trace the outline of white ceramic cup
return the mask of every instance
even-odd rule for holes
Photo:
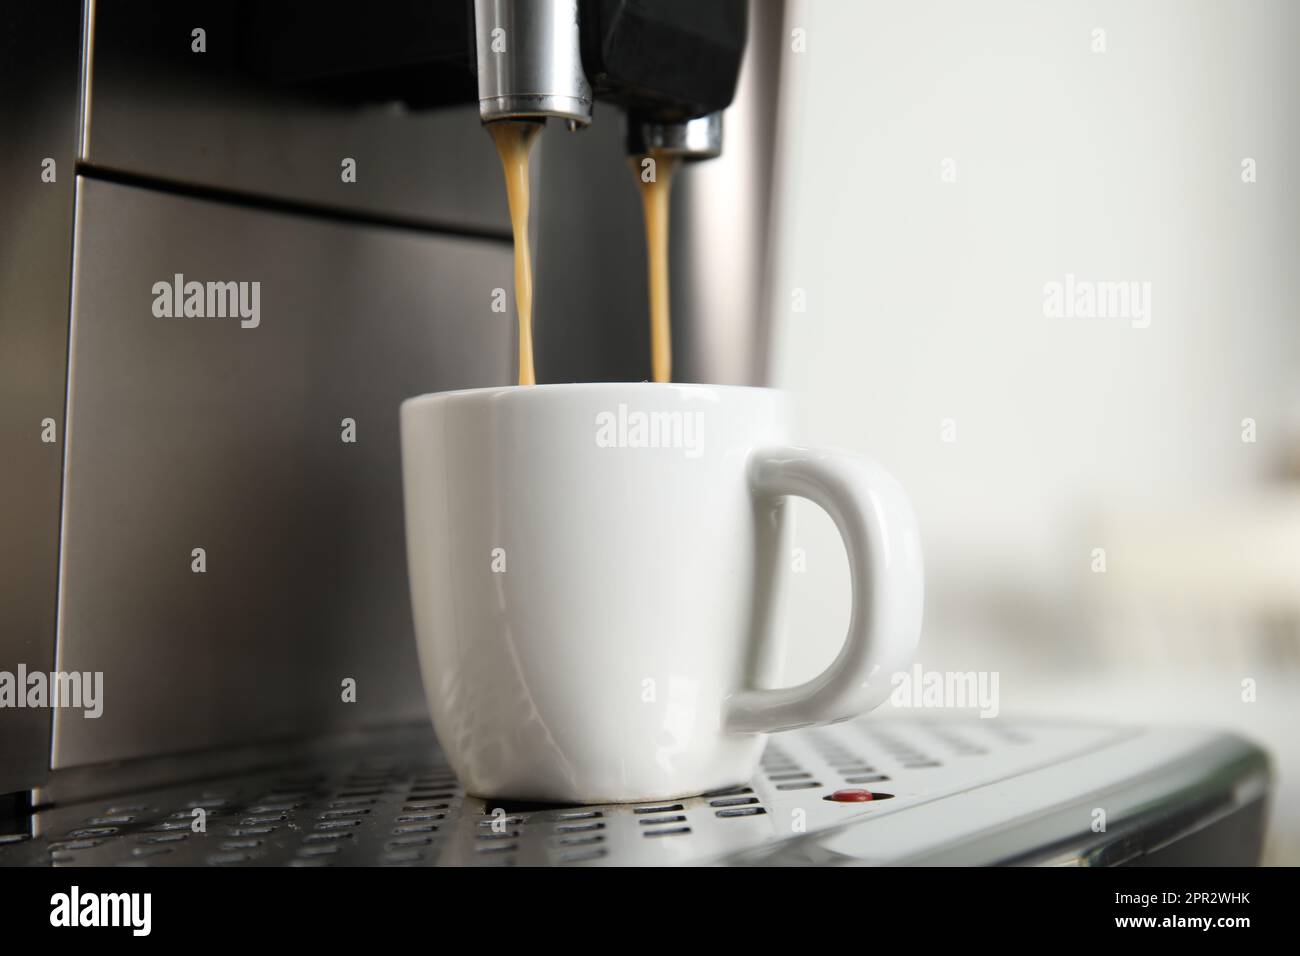
[[[766,733],[843,720],[870,710],[889,696],[891,675],[908,667],[920,632],[923,594],[922,558],[916,521],[903,488],[879,466],[854,454],[791,447],[783,394],[770,389],[645,383],[493,387],[426,395],[402,403],[401,426],[409,574],[422,675],[436,734],[467,792],[477,796],[582,804],[652,800],[698,794],[743,783],[755,771]],[[784,504],[791,495],[809,498],[827,511],[843,536],[851,571],[852,613],[844,648],[824,672],[800,686],[778,688],[778,594],[790,561]]]

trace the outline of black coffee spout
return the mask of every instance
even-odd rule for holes
[[[582,61],[598,98],[621,105],[630,112],[658,122],[682,122],[724,110],[734,98],[747,35],[747,3],[743,0],[580,0]]]
[[[722,142],[721,112],[734,98],[747,37],[747,0],[581,0],[582,56],[589,80],[598,98],[621,105],[627,112],[627,152],[635,156],[655,150],[688,159],[709,158],[720,154]]]

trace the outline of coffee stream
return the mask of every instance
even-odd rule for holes
[[[518,318],[519,354],[518,385],[536,384],[532,330],[533,280],[528,230],[530,197],[529,182],[529,154],[543,124],[535,121],[501,120],[486,125],[496,144],[504,171],[513,233],[515,265],[515,295]],[[668,251],[669,202],[675,158],[652,152],[630,160],[640,185],[643,203],[647,246],[653,381],[671,382],[671,344]]]
[[[646,156],[633,158],[632,164],[639,183],[643,202],[647,247],[653,381],[671,382],[672,363],[670,318],[668,250],[669,244],[669,202],[675,162],[673,157],[655,153]]]
[[[532,320],[533,290],[532,266],[528,232],[530,195],[529,184],[529,154],[543,123],[505,120],[487,124],[498,150],[504,171],[513,233],[515,265],[515,295],[518,318],[519,354],[518,385],[531,385],[536,383],[533,353]]]

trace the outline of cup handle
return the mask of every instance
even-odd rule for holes
[[[923,564],[918,528],[911,504],[901,485],[880,466],[866,458],[852,454],[790,447],[758,449],[749,460],[749,479],[755,494],[763,499],[794,495],[813,501],[830,515],[842,537],[849,560],[852,604],[847,640],[827,670],[799,686],[775,689],[743,689],[732,694],[725,703],[724,729],[736,733],[775,732],[845,720],[873,709],[890,694],[892,675],[909,667],[919,638],[923,603]]]

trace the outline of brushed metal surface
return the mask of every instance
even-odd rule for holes
[[[421,392],[508,382],[513,348],[513,319],[491,311],[492,289],[511,288],[512,258],[508,243],[347,224],[245,208],[81,178],[79,197],[58,657],[60,669],[104,673],[104,712],[97,720],[68,709],[56,713],[53,758],[55,768],[424,718],[411,628],[402,521],[397,411],[400,400]],[[194,281],[260,282],[260,325],[244,329],[237,318],[155,318],[153,285],[179,273]],[[356,443],[341,441],[343,418],[356,419]],[[357,681],[357,702],[342,702],[343,679]],[[206,572],[191,570],[194,548],[206,549]]]
[[[1247,741],[1224,734],[999,718],[913,718],[886,714],[772,737],[755,777],[725,791],[656,803],[564,806],[485,801],[466,794],[428,736],[378,734],[325,758],[279,763],[259,771],[155,788],[111,789],[97,799],[37,808],[32,837],[0,848],[0,865],[422,866],[888,864],[915,862],[919,853],[929,865],[986,865],[1033,857],[1033,862],[1105,864],[1153,850],[1170,835],[1166,823],[1177,819],[1191,831],[1228,813],[1247,814],[1268,793],[1267,758]],[[1124,858],[1063,861],[1043,855],[1076,842],[1130,850]],[[1254,863],[1259,853],[1258,839],[1239,847],[1217,846],[1208,861]],[[866,787],[877,797],[864,803],[826,800],[835,790]],[[1091,806],[1110,809],[1109,833],[1091,832]],[[205,829],[193,828],[198,807],[204,810]]]
[[[45,3],[6,4],[0,10],[0,210],[4,218],[0,231],[0,671],[15,673],[19,664],[47,673],[53,665],[60,477],[64,444],[64,399],[79,102],[80,3],[75,0],[51,0]],[[49,709],[0,709],[0,794],[36,786],[48,772],[51,718]],[[42,441],[43,420],[52,419],[56,442]],[[55,161],[53,182],[43,180],[46,158]]]
[[[585,125],[592,119],[592,93],[581,59],[578,0],[474,0],[474,18],[479,111],[484,122],[513,118],[555,117]]]
[[[509,234],[508,210],[491,139],[481,131],[477,107],[470,93],[462,106],[412,111],[397,102],[361,104],[348,101],[346,85],[328,96],[264,81],[243,60],[244,5],[206,0],[180,5],[164,0],[127,2],[94,2],[94,51],[83,160],[99,168],[154,178],[403,219],[428,225]],[[206,30],[206,51],[192,52],[191,29]],[[356,159],[356,183],[342,181],[343,159]],[[294,43],[292,34],[275,42]]]
[[[780,81],[786,41],[784,0],[750,0],[749,39],[733,105],[724,113],[725,136],[720,157],[691,166],[682,177],[672,227],[672,242],[683,252],[673,257],[673,309],[682,311],[684,322],[673,321],[680,380],[766,386],[769,381],[770,309],[787,306],[788,294],[768,288],[772,228],[771,205],[774,185]]]

